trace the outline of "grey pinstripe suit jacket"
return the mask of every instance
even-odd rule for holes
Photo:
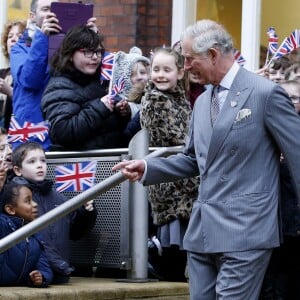
[[[283,153],[291,169],[291,173],[294,177],[298,195],[300,195],[300,119],[295,112],[292,104],[284,90],[276,84],[242,68],[240,68],[234,80],[218,118],[212,129],[210,118],[210,106],[211,88],[201,95],[195,106],[191,123],[189,135],[184,153],[165,158],[155,158],[147,160],[147,173],[143,184],[148,185],[159,182],[172,181],[182,177],[196,176],[200,171],[201,179],[198,198],[194,205],[189,225],[184,241],[184,247],[189,251],[204,253],[228,252],[270,248],[279,246],[278,208],[279,186],[279,152]]]

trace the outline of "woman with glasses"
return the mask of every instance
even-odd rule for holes
[[[53,145],[51,150],[75,150],[79,151],[84,150],[125,147],[127,146],[124,138],[122,132],[129,119],[117,113],[112,102],[107,100],[105,88],[100,84],[100,76],[101,60],[104,49],[102,42],[102,37],[86,26],[80,25],[72,28],[66,35],[60,47],[54,56],[51,65],[51,78],[47,86],[42,99],[42,110],[45,120],[49,121],[50,129],[50,136]]]

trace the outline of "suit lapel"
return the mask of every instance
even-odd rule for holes
[[[209,168],[220,148],[228,134],[230,130],[238,112],[242,108],[248,97],[253,88],[254,87],[247,87],[240,81],[242,80],[241,69],[235,78],[226,98],[219,116],[216,121],[213,129],[211,138],[204,172]]]

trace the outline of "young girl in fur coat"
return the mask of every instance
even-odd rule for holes
[[[182,56],[176,51],[170,48],[157,48],[153,55],[151,65],[151,81],[146,88],[145,94],[141,101],[140,119],[141,127],[147,129],[149,133],[149,147],[167,147],[183,145],[188,132],[189,123],[192,111],[189,101],[186,99],[183,84],[184,71],[183,66],[184,61]],[[160,241],[163,251],[159,264],[155,267],[157,271],[163,279],[173,281],[185,281],[184,271],[186,263],[186,254],[182,246],[183,237],[187,226],[194,200],[196,200],[199,182],[197,178],[191,178],[168,183],[164,183],[149,187],[149,191],[153,222],[157,227],[157,236]]]

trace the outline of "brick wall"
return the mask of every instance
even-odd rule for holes
[[[172,0],[93,0],[81,1],[94,4],[94,16],[97,17],[97,24],[100,31],[104,37],[104,44],[107,49],[111,51],[116,51],[121,50],[127,52],[131,47],[135,45],[141,48],[146,56],[152,48],[164,45],[170,45],[171,41],[172,9]]]

